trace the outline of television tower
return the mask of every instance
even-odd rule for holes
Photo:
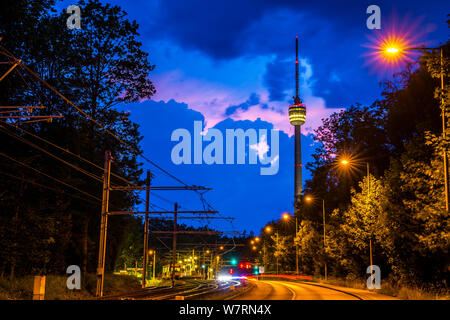
[[[302,195],[302,173],[301,150],[301,126],[305,123],[306,117],[306,106],[302,102],[299,96],[299,70],[298,47],[298,36],[296,36],[296,49],[295,72],[295,91],[294,104],[289,106],[289,118],[291,125],[293,125],[295,129],[295,168],[294,191],[294,208],[298,198]]]

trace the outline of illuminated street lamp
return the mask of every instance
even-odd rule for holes
[[[324,253],[325,255],[326,241],[326,228],[325,209],[325,202],[323,198],[322,200],[322,204],[323,222],[323,237]],[[327,281],[327,267],[326,258],[324,262],[324,267],[325,281]],[[310,196],[306,196],[305,199],[308,202],[312,202],[313,200],[314,199]]]
[[[446,104],[444,97],[444,73],[443,50],[443,46],[435,48],[417,47],[403,47],[400,45],[392,45],[387,47],[380,52],[386,57],[388,57],[400,59],[404,58],[404,53],[407,53],[409,51],[431,51],[440,50],[440,75],[441,89],[442,129],[442,135],[444,142],[446,139],[446,125],[445,110]],[[449,206],[450,190],[448,176],[448,160],[447,151],[445,147],[443,151],[444,175],[445,197],[446,210],[448,213],[450,208]],[[397,43],[401,43],[398,40]]]
[[[369,162],[364,162],[366,163],[367,173],[367,198],[366,202],[368,207],[369,202],[370,188],[370,177]],[[372,234],[369,239],[370,262],[370,266],[374,265],[373,264],[372,244]],[[340,162],[343,166],[347,166],[356,165],[356,163],[344,158]],[[371,269],[371,274],[373,274],[372,270],[372,266]]]
[[[295,233],[294,244],[296,248],[296,272],[298,276],[299,274],[299,266],[298,261],[299,255],[298,248],[298,244],[295,243],[295,238],[297,237],[298,233],[298,220],[296,216],[295,218]],[[291,217],[292,216],[288,214],[290,213],[285,213],[282,215],[282,219],[286,221],[288,221]]]
[[[271,233],[272,231],[272,227],[268,225],[268,226],[265,227],[266,234],[267,233]],[[278,248],[279,235],[278,232],[275,233],[276,237],[276,244]],[[278,271],[278,264],[279,266],[278,260],[279,260],[277,255],[276,262],[277,274],[277,276],[279,272]]]
[[[390,47],[392,48],[387,48],[386,51],[388,53],[398,53],[399,51],[399,49],[398,48],[394,48]]]
[[[260,238],[259,237],[255,237],[254,241],[255,240],[257,242],[261,241],[260,240]]]
[[[149,254],[150,256],[153,255],[152,272],[152,279],[155,279],[155,274],[156,258],[156,250],[149,250]]]

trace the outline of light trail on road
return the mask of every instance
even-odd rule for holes
[[[251,280],[255,287],[247,292],[234,299],[235,300],[394,300],[395,298],[387,296],[361,289],[347,288],[330,285],[314,284],[316,283],[299,282],[276,280]]]

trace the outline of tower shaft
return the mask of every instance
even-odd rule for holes
[[[302,171],[301,150],[301,125],[297,125],[293,128],[295,128],[295,176],[294,180],[295,186],[294,195],[295,193],[295,199],[301,195],[302,193]]]
[[[299,198],[302,194],[302,171],[301,148],[301,126],[305,123],[306,117],[306,107],[302,102],[299,95],[299,72],[298,37],[296,37],[295,50],[296,50],[295,71],[295,90],[294,103],[289,108],[289,115],[290,123],[294,126],[295,132],[295,150],[294,193],[294,201],[297,202]]]

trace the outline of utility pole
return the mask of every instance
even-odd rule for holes
[[[108,149],[105,153],[105,160],[103,180],[103,191],[102,198],[101,219],[100,232],[99,247],[99,251],[97,273],[97,280],[96,297],[103,297],[103,289],[105,269],[106,240],[107,238],[107,224],[109,200],[110,179],[111,163],[112,159],[111,154]]]
[[[174,287],[174,282],[176,257],[176,251],[177,231],[177,217],[178,205],[176,202],[174,205],[174,214],[173,233],[173,245],[172,262],[171,279],[172,283],[172,287]]]
[[[148,247],[148,214],[162,214],[175,213],[175,227],[176,225],[176,216],[177,210],[173,211],[149,211],[149,190],[171,190],[175,191],[184,190],[189,190],[193,191],[202,190],[212,190],[201,186],[174,186],[176,187],[168,186],[158,186],[150,187],[149,172],[146,186],[139,186],[135,185],[129,186],[109,186],[109,174],[108,177],[107,198],[105,207],[106,212],[106,216],[111,215],[125,215],[142,214],[146,215],[147,226],[144,231],[144,240],[147,235],[144,245]],[[141,212],[137,211],[108,211],[109,191],[134,191],[136,190],[145,190],[147,198],[146,210]],[[212,213],[210,214],[219,213],[216,211],[180,211],[177,213]],[[104,265],[104,251],[106,250],[106,237],[101,234],[100,238],[105,240],[102,251],[99,252],[99,262],[101,254],[103,250],[103,267]],[[214,217],[180,217],[183,219],[211,219]],[[103,286],[103,278],[101,284],[97,283],[99,296],[102,296]],[[143,258],[145,271],[146,273],[146,264],[148,252],[144,250]],[[153,217],[153,219],[159,219],[157,218],[165,219],[165,217]],[[197,233],[194,231],[185,231],[188,233]],[[222,219],[233,219],[231,218],[219,218]],[[159,233],[168,233],[166,232],[160,231]],[[154,233],[158,233],[158,231],[153,231]],[[110,164],[108,169],[110,172]],[[102,205],[102,211],[103,209],[103,203]],[[144,285],[144,280],[143,281],[143,287]],[[175,234],[179,232],[174,232]]]
[[[298,242],[296,242],[296,272],[298,276],[299,274],[299,265],[298,260],[299,256],[298,247]],[[296,225],[295,228],[295,236],[297,239],[298,233],[298,220],[296,216],[295,218]]]
[[[326,226],[325,209],[325,202],[323,198],[322,200],[322,204],[323,204],[322,208],[323,214],[323,228],[324,246],[324,260],[325,258],[324,265],[325,281],[327,281],[327,264],[325,251],[326,249]]]
[[[148,237],[149,233],[148,231],[149,207],[150,185],[150,172],[151,171],[147,170],[146,185],[147,186],[146,191],[145,219],[144,226],[144,234],[143,265],[143,273],[142,288],[146,287],[147,266],[148,254]]]

